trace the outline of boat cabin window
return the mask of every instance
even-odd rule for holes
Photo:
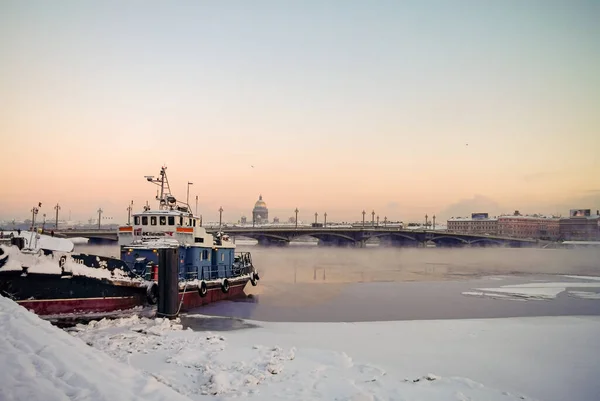
[[[166,216],[160,216],[159,221],[161,226],[162,225],[166,225],[167,220]]]
[[[153,226],[157,225],[157,220],[156,216],[151,216],[150,221],[151,225],[153,225]]]
[[[203,250],[202,253],[202,260],[209,260],[209,255],[208,250]]]
[[[221,253],[221,262],[225,262],[224,261],[225,254],[223,253]]]
[[[142,225],[148,225],[148,217],[146,216],[142,216]]]
[[[175,224],[175,217],[173,216],[169,216],[168,219],[168,225],[170,226],[174,226]]]
[[[134,216],[134,225],[140,225],[140,217],[138,216]]]
[[[195,243],[202,243],[204,242],[204,238],[200,237],[195,237]]]
[[[181,215],[179,218],[179,226],[183,226],[183,218]]]
[[[192,221],[193,223],[194,228],[196,225],[196,219],[193,219]]]

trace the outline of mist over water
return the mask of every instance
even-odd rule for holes
[[[565,275],[600,276],[600,249],[582,249],[440,248],[391,248],[374,246],[360,249],[320,247],[303,244],[266,248],[238,242],[237,251],[251,251],[254,264],[261,276],[258,286],[247,285],[246,293],[250,296],[241,302],[221,302],[198,308],[197,313],[259,320],[284,321],[349,321],[508,317],[513,316],[600,315],[600,301],[576,299],[563,294],[550,301],[532,301],[524,302],[468,297],[460,294],[473,288],[525,283],[536,281],[562,281]],[[118,257],[120,248],[116,245],[76,245],[75,252]]]
[[[238,243],[237,251],[251,251],[254,264],[261,274],[261,293],[267,291],[271,284],[293,283],[320,284],[344,284],[368,282],[393,282],[461,280],[497,275],[554,274],[585,275],[600,275],[600,249],[589,248],[577,249],[479,248],[411,248],[369,247],[360,249],[350,248],[320,247],[308,245],[294,245],[287,247],[262,247],[250,245],[242,245]],[[119,257],[119,249],[117,245],[75,245],[75,252],[95,254],[106,256]]]

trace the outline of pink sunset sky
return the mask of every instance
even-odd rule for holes
[[[144,175],[157,175],[162,164],[167,166],[174,195],[185,201],[187,181],[191,181],[190,204],[199,196],[199,211],[209,220],[217,219],[220,205],[227,221],[247,216],[261,193],[273,217],[288,218],[298,206],[301,219],[309,221],[327,211],[329,221],[359,221],[363,209],[392,220],[420,221],[426,213],[444,218],[474,212],[566,213],[570,207],[600,209],[600,23],[600,3],[587,1],[508,1],[489,3],[427,1],[423,2],[191,2],[69,2],[3,1],[0,5],[0,126],[3,172],[0,219],[25,218],[39,201],[49,216],[57,202],[77,220],[93,217],[99,207],[118,222],[125,221],[130,200],[139,208],[148,200],[152,204],[156,188],[144,180]]]

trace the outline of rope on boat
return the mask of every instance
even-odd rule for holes
[[[183,292],[181,299],[180,304],[176,313],[174,314],[168,314],[160,313],[160,317],[169,317],[169,318],[178,316],[181,310],[185,295],[188,283],[188,281],[186,280]],[[157,314],[158,316],[158,311]]]

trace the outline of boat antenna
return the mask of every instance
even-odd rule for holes
[[[186,211],[190,214],[192,214],[191,208],[189,205],[189,185],[193,184],[188,181],[188,198],[185,203],[177,201],[177,200],[172,194],[166,172],[166,166],[162,166],[158,177],[150,176],[145,176],[146,180],[156,185],[161,189],[157,191],[156,201],[159,201],[159,210],[172,210],[175,208],[181,211]],[[178,204],[185,205],[185,209],[178,206]]]
[[[172,209],[174,203],[176,203],[176,199],[172,196],[166,172],[166,166],[162,166],[158,177],[150,176],[145,176],[147,181],[159,186],[160,190],[157,190],[156,200],[159,201],[159,210],[165,210]]]

